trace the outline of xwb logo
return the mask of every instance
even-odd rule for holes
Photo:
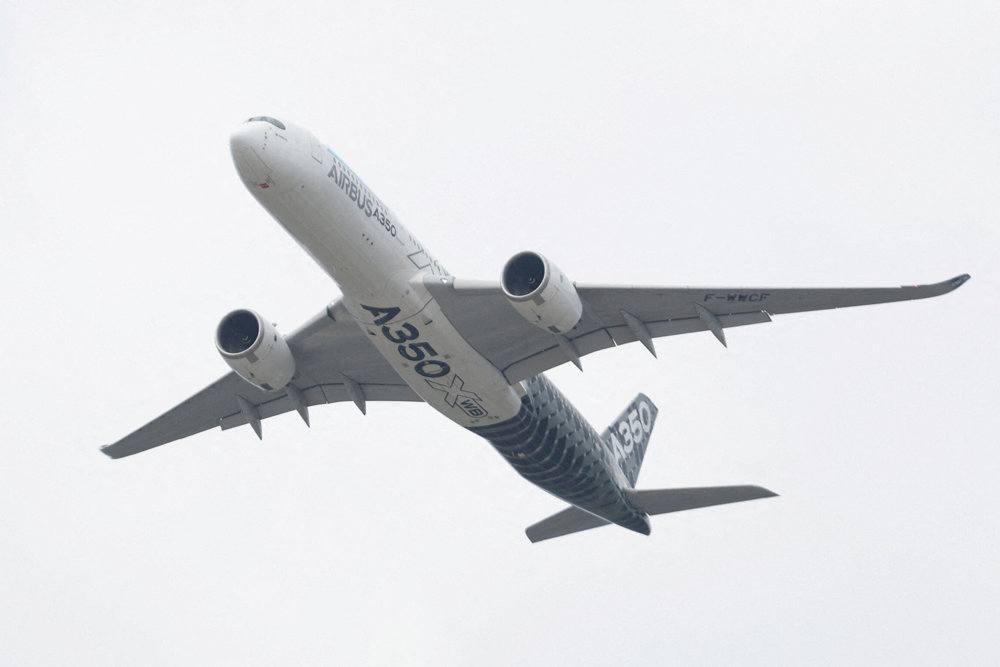
[[[474,418],[486,417],[489,413],[481,406],[481,399],[476,393],[464,388],[464,382],[461,377],[456,374],[448,385],[428,379],[425,380],[431,388],[446,393],[445,402],[452,407],[458,407],[467,415]]]

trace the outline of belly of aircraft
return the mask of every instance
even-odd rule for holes
[[[388,288],[389,296],[371,303],[354,300],[348,306],[370,340],[410,387],[430,405],[450,419],[465,427],[485,426],[511,419],[518,413],[521,403],[516,390],[510,386],[500,372],[469,345],[446,318],[435,300],[421,295],[417,280],[405,296],[423,302],[423,306],[411,317],[386,319],[396,311],[414,307],[399,297],[400,288]]]

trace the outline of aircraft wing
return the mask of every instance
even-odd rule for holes
[[[564,336],[549,333],[528,322],[508,303],[499,283],[427,276],[423,284],[437,300],[446,316],[473,347],[499,369],[512,384],[569,361],[580,365],[580,357],[599,350],[639,340],[654,353],[652,338],[709,330],[725,345],[725,328],[771,321],[770,315],[928,298],[951,292],[970,278],[967,274],[935,284],[886,288],[686,288],[575,285],[584,307],[581,322]]]
[[[341,302],[337,301],[290,336],[287,341],[296,361],[296,373],[290,387],[272,392],[257,388],[231,372],[159,417],[118,441],[101,449],[110,458],[122,458],[218,426],[225,429],[249,423],[260,436],[262,419],[297,409],[308,424],[307,406],[351,400],[364,412],[366,401],[421,401],[366,338],[364,333],[350,317]]]

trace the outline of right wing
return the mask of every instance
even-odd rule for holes
[[[950,292],[969,280],[968,274],[934,284],[888,288],[679,288],[590,285],[579,283],[575,287],[584,307],[580,323],[564,335],[555,335],[539,328],[517,313],[507,300],[499,283],[427,276],[422,283],[438,302],[447,318],[472,346],[502,372],[508,381],[514,383],[570,361],[579,364],[580,357],[610,347],[640,340],[654,354],[652,338],[709,330],[725,345],[724,328],[767,322],[771,315],[929,298]]]
[[[272,392],[257,388],[231,372],[164,414],[113,444],[102,447],[102,452],[112,458],[122,458],[218,426],[225,429],[249,423],[260,436],[260,420],[297,409],[308,423],[307,406],[351,400],[364,412],[366,401],[421,401],[367,339],[363,330],[353,321],[341,302],[337,301],[286,339],[296,361],[296,373],[289,387]]]

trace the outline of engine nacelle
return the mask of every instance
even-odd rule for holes
[[[248,383],[269,391],[279,390],[290,382],[295,372],[295,361],[286,341],[277,331],[274,325],[264,320],[255,311],[240,309],[227,314],[219,324],[216,334],[216,347],[228,365]]]
[[[582,303],[573,284],[559,268],[538,253],[527,251],[519,253],[510,259],[504,267],[501,282],[503,291],[511,304],[526,320],[551,333],[565,333],[578,324],[582,315]]]

